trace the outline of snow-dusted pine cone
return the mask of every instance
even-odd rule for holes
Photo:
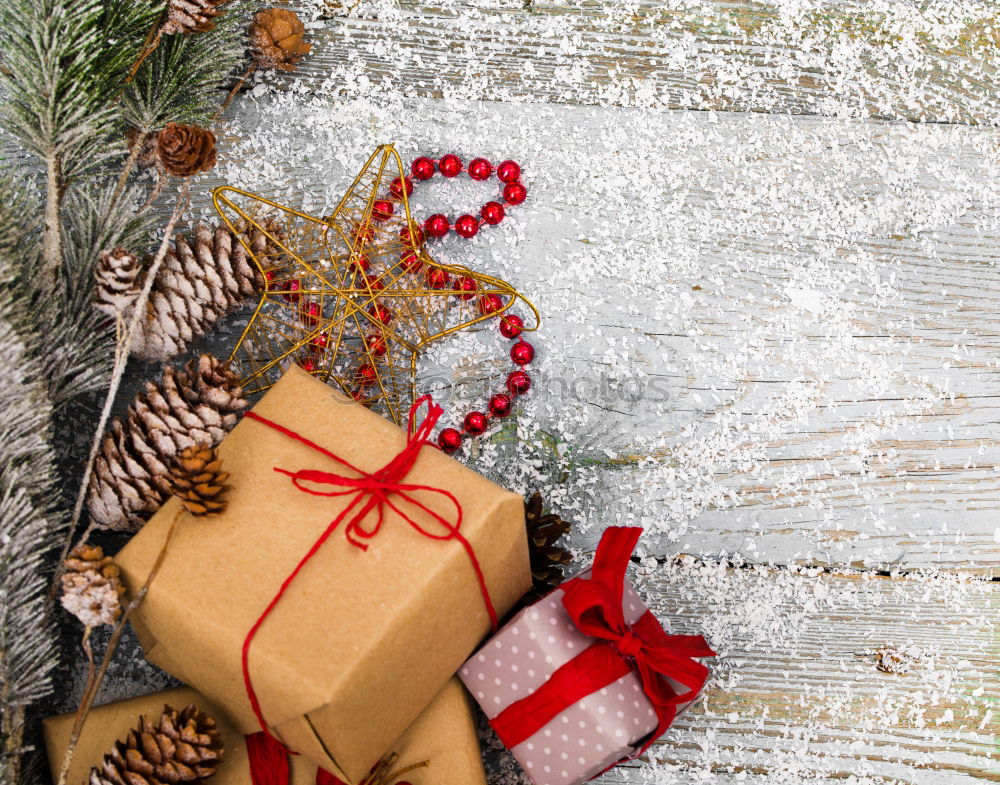
[[[236,378],[223,361],[204,353],[197,361],[191,360],[180,372],[167,365],[160,383],[149,382],[129,407],[125,418],[113,420],[96,460],[88,491],[88,508],[96,524],[101,528],[136,532],[171,494],[170,469],[182,450],[193,445],[215,446],[237,422],[237,413],[248,405]]]
[[[95,307],[110,316],[115,317],[129,309],[138,297],[142,286],[139,276],[141,265],[139,258],[119,246],[110,251],[103,251],[99,256],[95,271]]]
[[[189,33],[206,32],[214,28],[215,24],[214,19],[224,13],[219,7],[227,0],[168,0],[167,7],[167,19],[159,30],[163,34]]]
[[[212,776],[223,755],[223,741],[213,718],[191,705],[179,712],[166,705],[156,725],[141,716],[138,727],[130,732],[125,742],[118,741],[99,767],[92,767],[88,785],[166,785],[176,783],[194,783]]]
[[[169,123],[160,132],[157,139],[157,149],[160,161],[167,172],[175,177],[189,177],[214,167],[217,161],[216,138],[211,130],[192,125]]]
[[[269,8],[256,12],[250,30],[251,52],[255,62],[260,68],[292,71],[299,60],[311,50],[311,45],[304,40],[305,34],[304,24],[293,10],[281,8]]]
[[[147,361],[163,362],[183,351],[192,340],[205,334],[226,314],[244,304],[263,287],[263,279],[256,265],[236,235],[226,226],[211,227],[198,223],[191,238],[178,233],[157,274],[146,307],[145,318],[140,319],[131,349],[133,355]],[[258,259],[265,259],[273,249],[266,235],[257,228],[251,226],[240,232]]]
[[[64,608],[78,618],[87,627],[115,624],[121,613],[121,598],[125,589],[121,582],[119,569],[111,557],[105,556],[101,547],[82,544],[72,550],[64,562],[64,571],[61,577],[61,603]]]
[[[182,450],[171,469],[170,477],[172,494],[177,497],[189,513],[197,518],[215,514],[225,510],[229,487],[225,484],[230,474],[222,470],[222,463],[215,448],[194,445]]]

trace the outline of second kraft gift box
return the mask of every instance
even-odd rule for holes
[[[270,770],[255,770],[248,751],[248,740],[233,727],[223,711],[190,687],[181,687],[95,708],[83,728],[67,777],[67,784],[78,785],[87,782],[91,767],[99,767],[117,740],[125,741],[142,716],[154,723],[167,705],[179,711],[192,704],[213,718],[221,737],[223,752],[215,774],[206,782],[212,785],[249,785],[262,782],[274,785],[327,785],[331,779],[322,777],[315,764],[298,756],[287,756],[288,775],[287,782]],[[388,771],[400,771],[426,761],[427,765],[407,770],[403,779],[411,785],[486,785],[472,708],[462,684],[453,677],[390,750],[395,761]],[[70,738],[75,713],[46,718],[42,724],[53,783],[57,782],[60,768]]]
[[[522,499],[488,481],[429,445],[407,455],[408,433],[297,368],[290,369],[218,447],[231,487],[227,509],[219,516],[197,520],[180,514],[177,500],[171,498],[116,557],[133,594],[147,577],[175,516],[181,515],[162,565],[133,622],[148,659],[223,706],[242,734],[260,730],[260,718],[279,741],[347,782],[358,784],[432,699],[491,628],[491,614],[502,616],[531,586]],[[381,481],[394,487],[382,497],[371,489]],[[301,568],[277,602],[278,591],[300,564]],[[250,686],[259,701],[258,712],[252,707]],[[249,645],[248,633],[264,617]]]

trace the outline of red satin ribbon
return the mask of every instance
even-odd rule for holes
[[[262,732],[258,732],[244,736],[246,745],[252,785],[288,785],[290,776],[290,769],[287,749],[278,741]]]
[[[260,731],[245,736],[250,771],[251,785],[289,785],[290,779],[289,751],[278,741]],[[315,781],[316,785],[347,785],[334,775],[321,768],[317,768]]]
[[[640,755],[667,730],[677,713],[677,706],[692,701],[707,679],[709,669],[691,658],[715,656],[702,636],[668,635],[649,610],[631,627],[624,619],[623,596],[626,569],[642,528],[614,527],[606,530],[597,549],[590,578],[575,578],[563,585],[562,601],[575,626],[583,633],[598,640],[592,646],[556,670],[547,682],[529,696],[512,704],[490,721],[504,745],[510,748],[527,740],[567,708],[632,671],[637,673],[658,718],[657,728],[629,758]],[[681,693],[676,690],[666,677],[688,688]]]
[[[443,410],[426,395],[413,402],[409,414],[406,444],[399,454],[377,471],[368,473],[297,433],[251,411],[244,415],[298,441],[355,473],[356,477],[309,469],[292,472],[279,467],[274,470],[290,477],[295,488],[311,495],[331,497],[354,495],[352,499],[328,526],[302,558],[246,635],[242,648],[242,669],[244,682],[252,708],[264,734],[272,740],[250,676],[249,651],[255,635],[303,568],[320,549],[335,530],[347,519],[345,537],[352,545],[367,551],[366,541],[377,535],[384,522],[387,506],[423,536],[435,540],[457,540],[468,554],[494,631],[498,625],[498,618],[486,584],[486,580],[471,543],[461,534],[462,508],[456,497],[447,490],[425,485],[409,484],[402,482],[415,463],[423,446],[429,444],[432,431]],[[454,507],[454,522],[434,511],[412,495],[419,492],[436,494],[448,500]],[[394,496],[427,514],[443,528],[444,534],[428,530],[401,509]],[[416,423],[417,412],[425,401],[428,405],[428,414],[420,423]],[[370,528],[365,528],[363,521],[372,511],[377,511],[377,519]],[[340,490],[321,490],[315,486],[331,486]]]

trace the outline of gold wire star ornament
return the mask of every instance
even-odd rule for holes
[[[540,318],[534,305],[504,281],[460,266],[437,263],[425,250],[422,231],[412,219],[408,201],[410,187],[400,157],[392,145],[382,145],[372,154],[330,217],[321,219],[228,185],[213,190],[213,202],[222,219],[241,240],[266,282],[256,307],[229,359],[248,395],[265,391],[294,363],[402,425],[416,392],[416,368],[419,354],[433,341],[501,314],[520,298],[534,315],[534,323],[524,330],[536,330]],[[267,252],[259,257],[243,240],[247,224],[257,227],[270,240]]]

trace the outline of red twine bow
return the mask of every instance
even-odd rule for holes
[[[498,625],[498,618],[488,590],[483,572],[472,546],[460,531],[463,510],[457,498],[447,490],[430,486],[404,483],[404,479],[413,467],[423,446],[429,444],[432,431],[443,410],[426,395],[414,401],[409,413],[406,444],[399,454],[378,470],[368,473],[297,433],[251,411],[245,416],[292,438],[345,467],[358,476],[348,476],[317,470],[306,469],[293,471],[275,467],[277,472],[287,475],[298,490],[315,496],[336,497],[354,495],[349,503],[326,528],[299,562],[246,635],[242,649],[242,673],[251,706],[264,734],[273,741],[251,680],[248,658],[251,644],[258,631],[300,572],[338,527],[346,520],[345,537],[352,545],[367,551],[367,542],[378,533],[384,523],[387,506],[422,536],[435,540],[457,540],[469,556],[494,632]],[[419,492],[436,494],[448,500],[454,506],[454,521],[438,513],[412,495]],[[425,528],[401,508],[395,499],[401,500],[425,513],[443,527],[444,533],[433,532]],[[417,412],[425,401],[428,405],[428,414],[420,423],[416,422]],[[375,523],[369,528],[364,527],[364,520],[373,511],[377,512]],[[331,486],[340,490],[320,490],[324,486]]]
[[[579,655],[556,670],[546,683],[533,694],[512,704],[490,721],[504,745],[511,748],[527,740],[563,711],[594,692],[611,684],[632,670],[636,672],[657,716],[657,728],[631,757],[640,755],[667,730],[676,715],[678,706],[693,700],[708,678],[708,668],[691,658],[715,656],[702,636],[668,634],[648,609],[633,626],[625,622],[623,603],[625,573],[642,528],[614,527],[606,530],[597,549],[590,577],[577,577],[564,584],[562,601],[575,626],[583,633],[599,640]],[[680,693],[670,681],[688,688]]]

